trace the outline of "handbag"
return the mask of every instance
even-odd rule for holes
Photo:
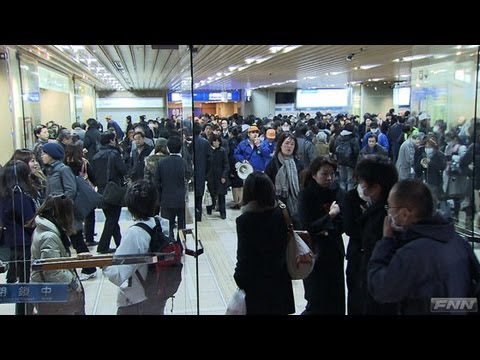
[[[103,192],[103,199],[105,203],[109,205],[122,206],[124,205],[124,199],[126,192],[126,187],[124,187],[118,184],[113,181],[109,181],[106,186]]]
[[[300,232],[293,229],[293,225],[287,210],[286,205],[279,201],[279,207],[281,208],[288,230],[288,240],[286,254],[287,264],[287,268],[291,278],[294,280],[298,280],[307,278],[313,270],[315,263],[315,258],[313,253],[307,244],[302,238],[299,233],[301,233],[305,236],[305,231]]]
[[[91,184],[85,180],[81,175],[76,176],[77,191],[75,196],[74,209],[75,217],[84,220],[91,211],[100,206],[101,206],[103,198],[102,195],[95,191]]]
[[[126,192],[126,187],[118,184],[110,179],[110,163],[111,157],[109,154],[107,165],[107,183],[104,189],[103,194],[103,199],[105,203],[109,205],[120,206],[124,206],[125,202],[124,199]]]
[[[245,301],[246,294],[244,290],[242,289],[237,288],[237,289],[234,293],[228,304],[225,315],[246,315],[246,299]]]
[[[89,213],[97,207],[101,206],[103,200],[101,194],[97,193],[92,185],[84,179],[81,175],[75,176],[76,184],[76,192],[74,196],[73,202],[74,210],[74,218],[84,220]],[[65,165],[60,172],[60,180],[62,187],[64,194],[65,190],[63,178],[65,169],[70,168]]]

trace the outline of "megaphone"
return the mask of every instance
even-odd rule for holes
[[[245,163],[237,162],[235,165],[238,177],[243,180],[245,180],[248,176],[250,174],[254,171],[252,166],[248,163]]]

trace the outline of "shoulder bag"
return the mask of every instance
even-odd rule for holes
[[[125,202],[124,199],[126,192],[126,187],[120,185],[115,182],[110,180],[110,175],[111,165],[110,167],[111,154],[108,155],[107,170],[107,184],[103,192],[103,199],[106,204],[110,205],[119,206],[123,206]]]
[[[292,279],[295,280],[304,279],[308,277],[313,270],[315,263],[315,258],[313,253],[307,244],[302,238],[297,231],[293,230],[293,225],[287,210],[286,205],[279,201],[279,206],[282,211],[288,230],[288,237],[287,250],[286,254],[288,271]],[[308,232],[302,231],[303,235],[308,234]]]

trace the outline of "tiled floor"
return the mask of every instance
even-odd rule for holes
[[[240,215],[240,210],[227,209],[227,220],[221,220],[218,211],[209,216],[204,212],[201,222],[197,223],[198,236],[204,247],[204,253],[198,256],[198,265],[195,257],[189,256],[184,256],[184,267],[182,273],[182,281],[174,299],[168,300],[165,311],[165,315],[189,315],[197,314],[197,287],[199,299],[199,315],[220,315],[225,313],[227,303],[236,288],[233,278],[233,274],[236,261],[236,241],[235,218]],[[86,314],[91,315],[114,315],[116,311],[116,298],[117,288],[99,270],[96,277],[83,282],[86,294]],[[303,298],[303,286],[302,281],[293,281],[296,307],[296,314],[300,314],[303,310],[306,302]],[[122,212],[120,220],[120,226],[123,233],[132,223],[131,217],[125,207]],[[102,231],[104,218],[101,211],[97,209],[97,216],[96,231],[98,235],[97,240]],[[14,314],[14,304],[0,304],[0,314]],[[195,231],[190,214],[194,205],[190,204],[187,214],[187,228],[191,228]],[[0,274],[0,283],[4,283],[6,274]],[[479,256],[480,247],[475,250]],[[198,274],[198,287],[197,284],[197,272]],[[90,248],[93,252],[96,248]]]
[[[204,246],[204,253],[197,258],[186,255],[183,260],[184,266],[182,273],[182,281],[174,299],[168,300],[165,311],[166,315],[189,315],[197,314],[197,287],[199,300],[199,315],[221,315],[225,313],[228,301],[236,288],[233,276],[236,260],[236,242],[235,218],[240,215],[240,210],[227,209],[227,219],[222,221],[218,212],[208,215],[204,212],[201,222],[197,223],[198,237]],[[86,295],[86,314],[91,315],[114,315],[116,311],[116,298],[117,288],[98,269],[96,277],[83,282]],[[294,281],[294,287],[297,310],[297,314],[304,310],[305,303],[303,296],[303,285],[301,281]],[[133,223],[127,209],[124,207],[119,221],[122,233]],[[102,210],[97,210],[96,223],[97,241],[101,233],[105,221]],[[0,314],[14,314],[14,304],[0,304]],[[190,216],[192,205],[191,203],[187,213],[187,228],[195,229]],[[0,283],[4,283],[6,274],[0,274]],[[90,251],[96,251],[91,246]],[[114,247],[113,240],[110,246]],[[198,287],[197,284],[197,272],[198,274]]]

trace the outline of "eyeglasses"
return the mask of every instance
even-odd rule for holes
[[[402,207],[395,207],[387,205],[384,206],[384,207],[387,212],[389,209],[404,208]]]

